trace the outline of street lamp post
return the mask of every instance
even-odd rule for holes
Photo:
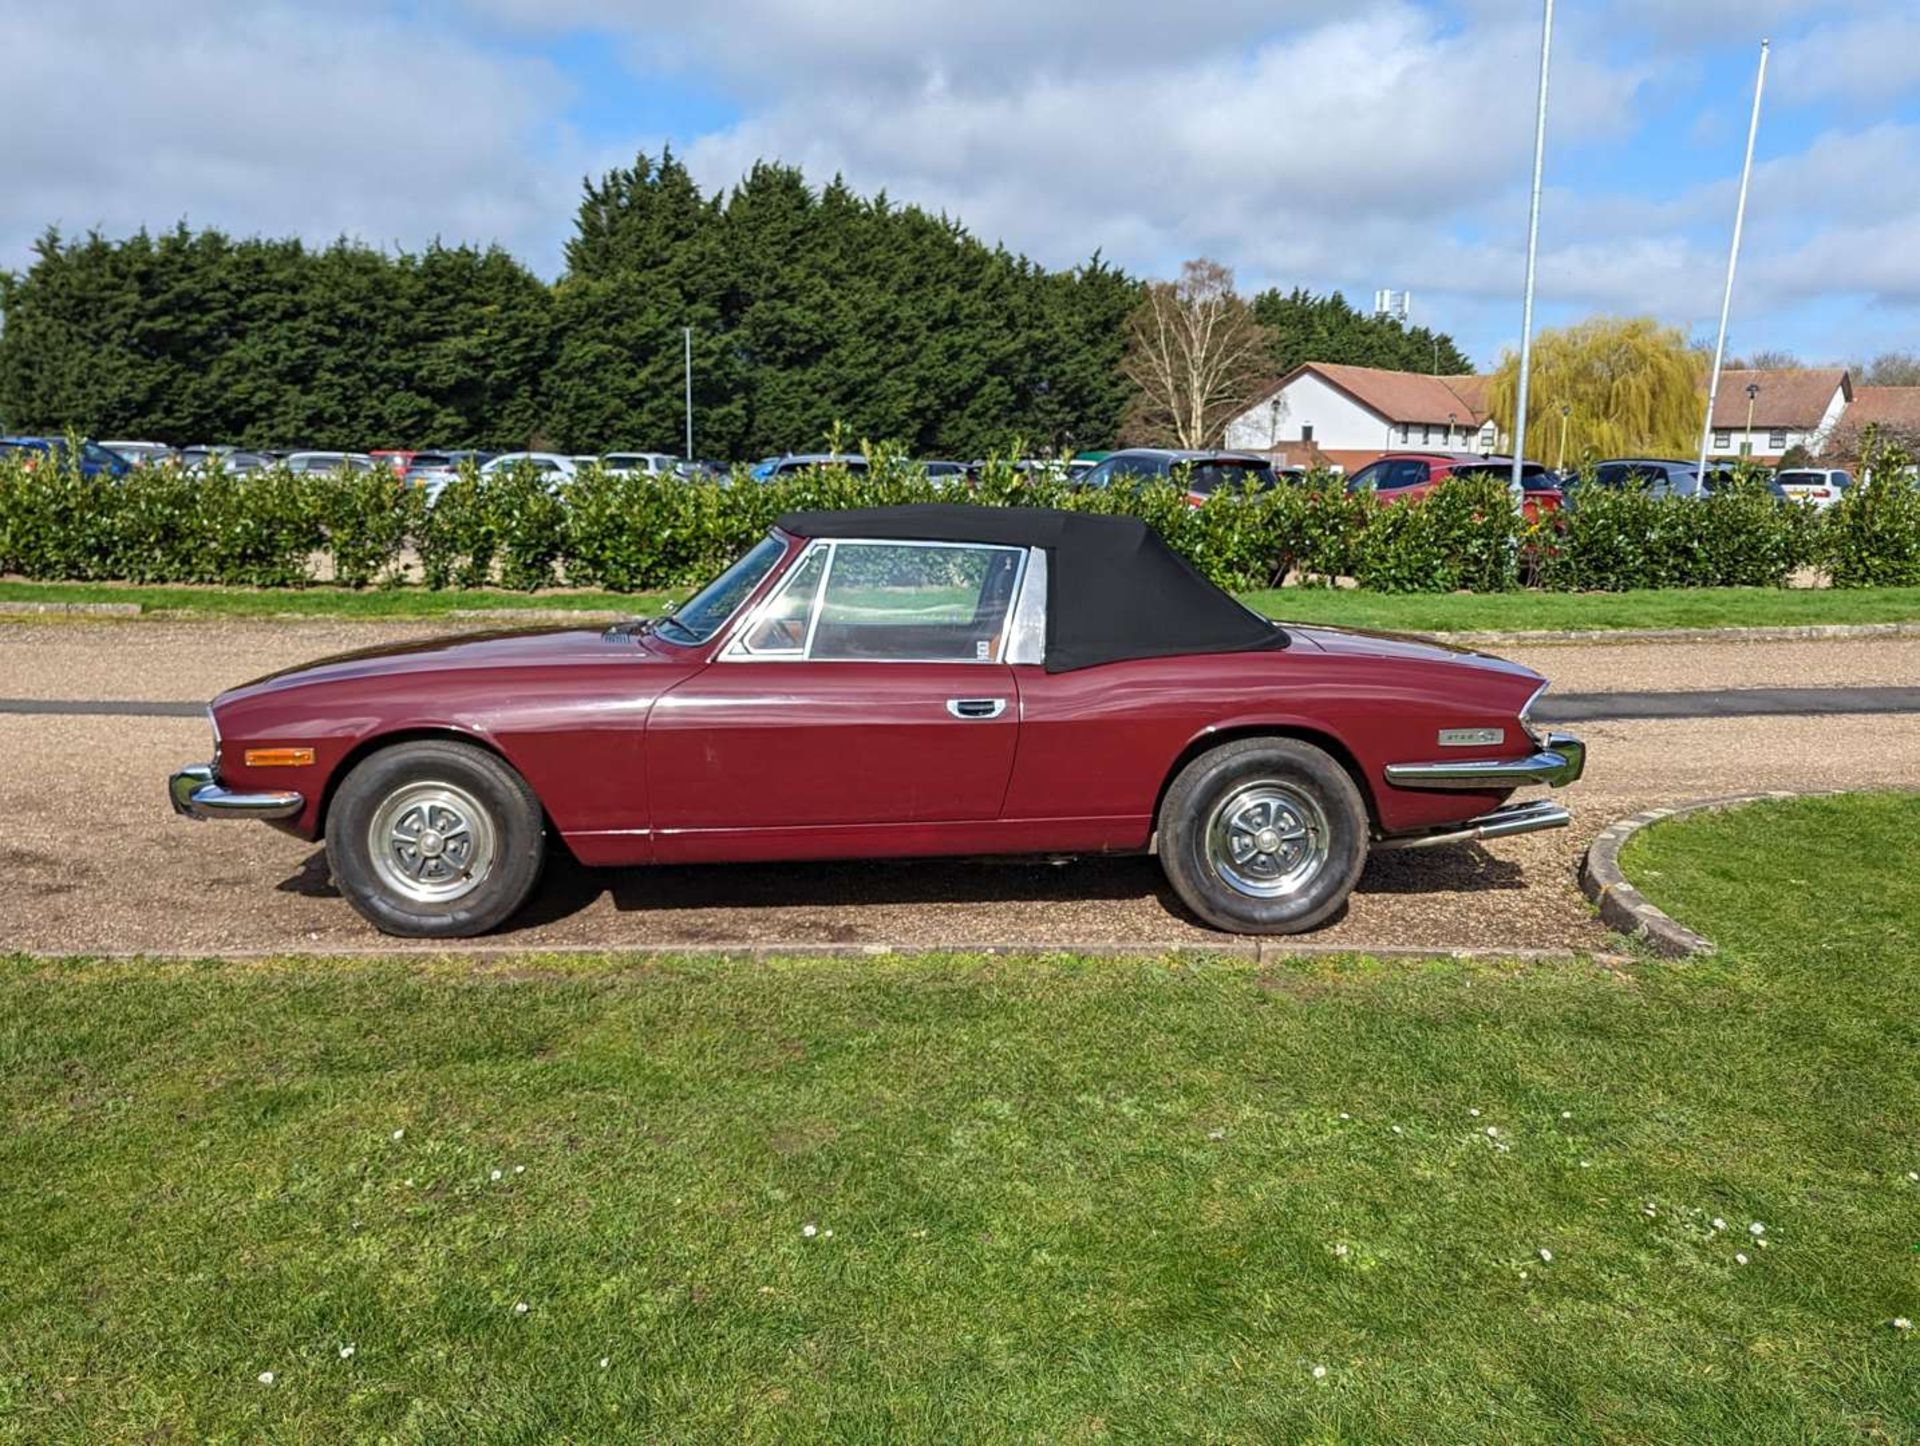
[[[1753,417],[1757,395],[1760,389],[1759,384],[1750,382],[1745,389],[1748,399],[1745,434],[1742,446],[1742,455],[1751,456],[1753,451]]]
[[[691,327],[686,325],[683,329],[683,377],[684,381],[685,445],[686,460],[690,463],[694,460],[693,445],[693,403],[691,361]]]
[[[1566,450],[1571,404],[1563,401],[1560,408],[1561,424],[1556,471],[1564,473],[1566,462]]]

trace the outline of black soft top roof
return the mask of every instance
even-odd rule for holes
[[[1136,518],[1037,508],[926,504],[885,508],[789,513],[778,520],[780,530],[797,537],[979,543],[1044,548],[1049,554],[1045,669],[1055,674],[1132,658],[1263,650],[1287,646],[1286,631],[1254,613],[1198,573],[1152,529]]]

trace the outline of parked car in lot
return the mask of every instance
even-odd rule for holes
[[[509,452],[492,457],[479,470],[483,476],[489,476],[506,470],[524,467],[559,479],[570,479],[577,474],[577,466],[573,458],[567,455],[543,452]]]
[[[683,465],[682,460],[670,454],[654,452],[611,452],[595,459],[606,471],[619,475],[664,475],[677,473]]]
[[[1407,638],[1268,622],[1207,581],[1138,519],[1040,509],[928,505],[791,515],[671,617],[615,627],[470,636],[349,654],[269,676],[213,700],[214,759],[171,776],[172,806],[192,818],[262,818],[305,840],[324,839],[335,884],[374,926],[397,935],[458,938],[500,926],[531,895],[554,833],[587,866],[914,856],[1156,852],[1176,893],[1199,917],[1222,929],[1266,934],[1308,930],[1337,914],[1373,849],[1431,846],[1563,826],[1570,815],[1552,800],[1509,801],[1518,787],[1576,781],[1586,756],[1577,738],[1536,731],[1528,713],[1546,684],[1532,670],[1464,649]]]
[[[1356,471],[1345,482],[1348,493],[1372,492],[1382,504],[1412,501],[1425,497],[1445,479],[1484,477],[1510,484],[1513,458],[1469,453],[1441,452],[1402,452],[1386,454]],[[1529,461],[1522,463],[1522,514],[1530,520],[1560,509],[1565,501],[1553,474],[1541,464]]]
[[[371,455],[332,451],[298,451],[288,455],[284,460],[286,468],[294,474],[329,474],[339,472],[365,473],[379,465]]]
[[[30,470],[49,460],[65,460],[70,456],[68,441],[63,437],[12,436],[0,438],[0,452],[9,452],[20,456]],[[79,473],[89,479],[103,477],[116,478],[126,476],[133,466],[122,456],[93,441],[81,441],[75,459]]]
[[[1601,461],[1592,466],[1590,479],[1582,473],[1575,473],[1566,484],[1567,495],[1577,502],[1579,490],[1587,486],[1610,491],[1644,488],[1654,497],[1700,498],[1711,488],[1702,484],[1697,464],[1683,460],[1648,458],[1618,458]]]
[[[1275,486],[1276,477],[1270,464],[1265,458],[1243,453],[1168,449],[1134,448],[1111,453],[1087,471],[1071,479],[1077,487],[1102,488],[1121,483],[1173,482],[1185,488],[1188,503],[1197,507],[1221,487],[1261,490]]]
[[[1854,483],[1850,472],[1839,469],[1793,468],[1776,472],[1773,479],[1773,489],[1778,496],[1824,510],[1842,497]]]
[[[168,444],[153,441],[103,440],[100,445],[124,458],[134,467],[138,467],[179,460],[181,454]]]
[[[765,481],[799,472],[829,467],[836,467],[855,474],[864,474],[869,468],[868,460],[860,454],[787,454],[779,457],[766,459],[754,466],[749,474],[757,481]]]

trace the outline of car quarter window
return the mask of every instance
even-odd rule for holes
[[[818,660],[995,662],[1002,657],[1008,618],[1026,556],[1026,549],[991,546],[835,541],[810,633],[806,656]]]
[[[828,555],[827,549],[815,546],[792,570],[782,582],[778,590],[758,612],[753,622],[741,638],[741,649],[755,656],[778,655],[798,656],[804,653],[809,623],[814,611]]]

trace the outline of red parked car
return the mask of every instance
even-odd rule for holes
[[[215,758],[172,776],[173,805],[193,818],[255,817],[326,846],[335,882],[364,916],[387,933],[444,938],[477,934],[507,921],[533,891],[552,832],[589,866],[860,857],[1156,851],[1178,895],[1201,918],[1223,929],[1272,934],[1314,928],[1340,909],[1373,848],[1448,843],[1564,826],[1568,812],[1548,799],[1508,803],[1516,787],[1577,780],[1585,758],[1578,739],[1534,731],[1527,712],[1546,684],[1531,670],[1476,653],[1413,639],[1269,622],[1213,586],[1136,519],[1040,509],[933,505],[792,515],[677,612],[656,622],[458,638],[347,655],[265,678],[214,700]]]
[[[1491,477],[1504,482],[1511,480],[1512,458],[1468,453],[1438,452],[1403,452],[1384,455],[1353,474],[1346,483],[1349,493],[1371,489],[1382,503],[1408,501],[1422,498],[1449,477]],[[1559,511],[1565,501],[1553,473],[1537,462],[1522,463],[1523,516],[1534,522],[1541,513]]]

